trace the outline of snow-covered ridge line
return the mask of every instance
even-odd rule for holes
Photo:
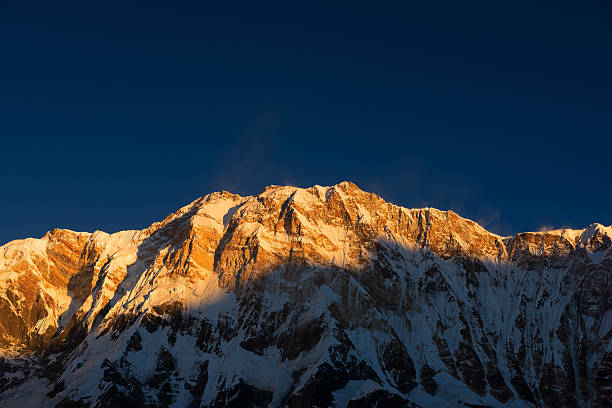
[[[238,202],[245,203],[250,200],[254,200],[274,192],[281,192],[292,194],[298,191],[303,193],[308,191],[317,190],[326,194],[330,192],[345,189],[356,189],[363,193],[355,184],[349,181],[344,181],[332,186],[322,186],[316,185],[309,188],[303,188],[291,186],[273,185],[266,186],[261,193],[255,196],[242,196],[224,190],[207,194],[195,200],[169,215],[163,221],[155,222],[142,231],[153,230],[183,215],[193,208],[213,199],[221,197],[232,197]],[[492,236],[500,238],[505,241],[529,234],[534,235],[552,235],[561,237],[571,241],[583,243],[595,235],[599,233],[612,238],[612,225],[606,226],[595,222],[582,229],[572,229],[568,228],[537,231],[530,231],[520,232],[512,236],[501,236],[490,231],[473,220],[463,217],[452,210],[441,210],[433,207],[409,208],[391,203],[386,203],[398,209],[410,212],[430,211],[440,214],[454,214],[460,219],[471,224]],[[10,241],[0,247],[0,251],[9,246],[24,245],[29,245],[35,240],[43,240],[56,229],[81,235],[90,235],[97,240],[103,233],[111,237],[117,234],[131,232],[138,233],[142,230],[128,230],[108,233],[98,230],[91,232],[79,232],[64,228],[57,228],[49,231],[41,238],[26,238]],[[208,211],[215,211],[214,207],[209,207]],[[374,192],[370,194],[378,197]]]
[[[572,229],[566,228],[520,233],[516,235],[528,234],[547,235],[552,235],[561,237],[567,239],[572,242],[578,242],[585,244],[589,239],[598,234],[604,235],[612,238],[612,225],[607,226],[594,222],[587,227],[582,229]]]
[[[256,196],[244,197],[226,192],[212,193],[198,199],[141,231],[79,233],[56,228],[40,239],[19,240],[0,248],[0,406],[17,404],[42,407],[157,406],[221,407],[250,405],[278,407],[449,406],[533,407],[540,406],[599,407],[612,399],[612,386],[606,383],[612,364],[612,315],[608,305],[612,261],[611,242],[606,227],[595,225],[578,233],[520,234],[507,240],[452,212],[433,209],[405,209],[345,182],[329,187],[271,186]]]

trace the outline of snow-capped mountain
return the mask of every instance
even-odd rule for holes
[[[56,228],[40,239],[16,240],[0,248],[0,405],[7,407],[241,407],[245,406],[338,407],[402,406],[411,407],[469,406],[516,407],[534,406],[607,407],[612,399],[612,228],[594,224],[585,229],[526,233],[503,238],[452,212],[433,209],[407,209],[392,204],[345,181],[332,187],[299,188],[273,185],[256,196],[243,197],[225,192],[208,194],[142,231],[80,233]]]

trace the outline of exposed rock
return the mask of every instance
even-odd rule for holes
[[[612,228],[594,224],[585,229],[522,233],[512,237],[500,237],[448,210],[408,209],[392,205],[346,181],[331,187],[298,188],[272,185],[255,197],[243,197],[225,192],[208,194],[142,231],[80,233],[56,228],[42,238],[14,241],[0,248],[0,403],[7,407],[26,400],[30,406],[58,407],[271,406],[309,407],[348,406],[530,406],[607,407],[612,397],[612,279]]]
[[[248,384],[241,378],[238,383],[229,389],[224,389],[220,390],[210,408],[253,408],[266,407],[270,404],[273,395],[272,392],[266,390],[262,390]]]

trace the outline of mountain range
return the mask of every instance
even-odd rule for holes
[[[39,239],[16,240],[0,247],[0,405],[7,407],[349,407],[609,407],[612,396],[612,228],[595,223],[584,229],[521,233],[511,237],[501,237],[452,212],[430,208],[408,209],[391,204],[347,181],[330,187],[269,186],[256,196],[244,197],[223,191],[206,195],[145,229],[106,233],[54,229]]]

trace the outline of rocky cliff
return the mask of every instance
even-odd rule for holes
[[[0,403],[4,406],[68,407],[208,407],[241,406],[337,407],[528,406],[607,407],[612,398],[612,228],[594,224],[583,230],[561,230],[500,237],[450,211],[401,208],[346,182],[330,187],[298,188],[272,185],[256,196],[244,197],[225,192],[206,195],[143,231],[78,233],[57,228],[40,239],[18,240],[0,248]]]

